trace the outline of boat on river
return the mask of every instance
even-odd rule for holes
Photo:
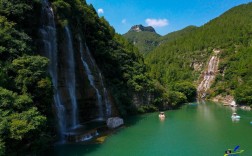
[[[231,156],[231,155],[235,156],[236,155],[237,156],[245,151],[243,150],[231,151],[233,150],[229,149],[226,151],[225,152],[224,156]]]
[[[160,112],[159,117],[159,118],[163,118],[161,119],[165,118],[165,116],[164,112]]]
[[[231,117],[233,119],[240,119],[240,117],[241,116],[237,115],[237,113],[233,113]]]

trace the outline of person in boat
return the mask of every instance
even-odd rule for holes
[[[238,119],[240,118],[239,114],[238,116],[237,113],[233,113],[231,117],[231,118]]]
[[[226,150],[224,156],[227,156],[231,154],[232,153],[231,149],[227,149],[229,150]]]
[[[159,117],[161,118],[165,118],[165,116],[164,112],[160,112]]]
[[[229,150],[226,150],[224,156],[232,156],[233,154],[233,156],[237,155],[237,156],[245,151],[243,150],[233,151],[233,153],[231,149],[227,149]]]

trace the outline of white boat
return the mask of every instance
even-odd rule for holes
[[[237,115],[237,113],[233,113],[231,117],[233,119],[240,119],[240,117],[241,116]]]
[[[165,116],[164,112],[160,112],[159,117],[160,118],[165,118]]]
[[[237,105],[235,101],[232,101],[230,105],[232,107],[237,107]]]

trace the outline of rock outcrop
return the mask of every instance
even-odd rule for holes
[[[122,118],[116,117],[110,117],[112,118],[108,118],[107,121],[107,125],[108,127],[114,129],[112,128],[116,128],[124,124],[124,122]]]
[[[151,26],[144,27],[144,26],[140,24],[141,25],[136,25],[132,26],[130,30],[128,31],[134,31],[138,32],[143,31],[153,32],[156,33],[155,29]]]
[[[222,96],[223,95],[219,95],[215,97],[212,99],[212,101],[217,102],[223,103],[225,105],[231,105],[234,100],[234,97],[230,95]]]

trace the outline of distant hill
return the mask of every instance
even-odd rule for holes
[[[206,63],[209,59],[210,55],[212,55],[214,49],[220,49],[221,53],[219,55],[220,59],[219,68],[219,72],[214,83],[210,89],[208,96],[209,98],[220,94],[233,95],[237,102],[244,104],[252,104],[252,78],[252,8],[252,3],[245,4],[235,7],[229,10],[220,16],[212,20],[200,27],[191,26],[177,32],[171,33],[165,36],[159,38],[159,42],[163,41],[161,45],[156,47],[153,51],[149,52],[146,57],[146,62],[151,66],[151,76],[159,80],[161,83],[169,88],[173,87],[175,83],[183,81],[189,81],[197,85],[197,81],[202,70],[206,67]]]
[[[186,35],[190,35],[188,34],[195,32],[193,31],[197,30],[198,27],[194,26],[188,26],[183,29],[173,32],[169,33],[166,35],[159,38],[159,42],[161,42],[161,43],[173,40],[184,37]]]
[[[155,29],[151,26],[144,27],[144,26],[140,24],[141,25],[136,25],[132,26],[130,30],[128,31],[139,32],[143,31],[156,33]]]
[[[141,25],[134,25],[136,26],[132,26],[130,30],[125,34],[123,36],[137,47],[141,53],[145,54],[152,50],[157,46],[159,42],[158,40],[160,37],[160,35],[156,33],[155,29],[152,27],[151,26],[145,27]]]
[[[156,33],[155,29],[152,27],[151,26],[145,27],[141,25],[135,25],[131,27],[131,28],[127,33],[123,35],[126,39],[132,43],[138,48],[140,52],[144,54],[144,55],[153,50],[159,45],[168,41],[174,40],[182,37],[192,32],[198,28],[195,26],[189,26],[181,30],[170,33],[164,36],[162,36]]]

